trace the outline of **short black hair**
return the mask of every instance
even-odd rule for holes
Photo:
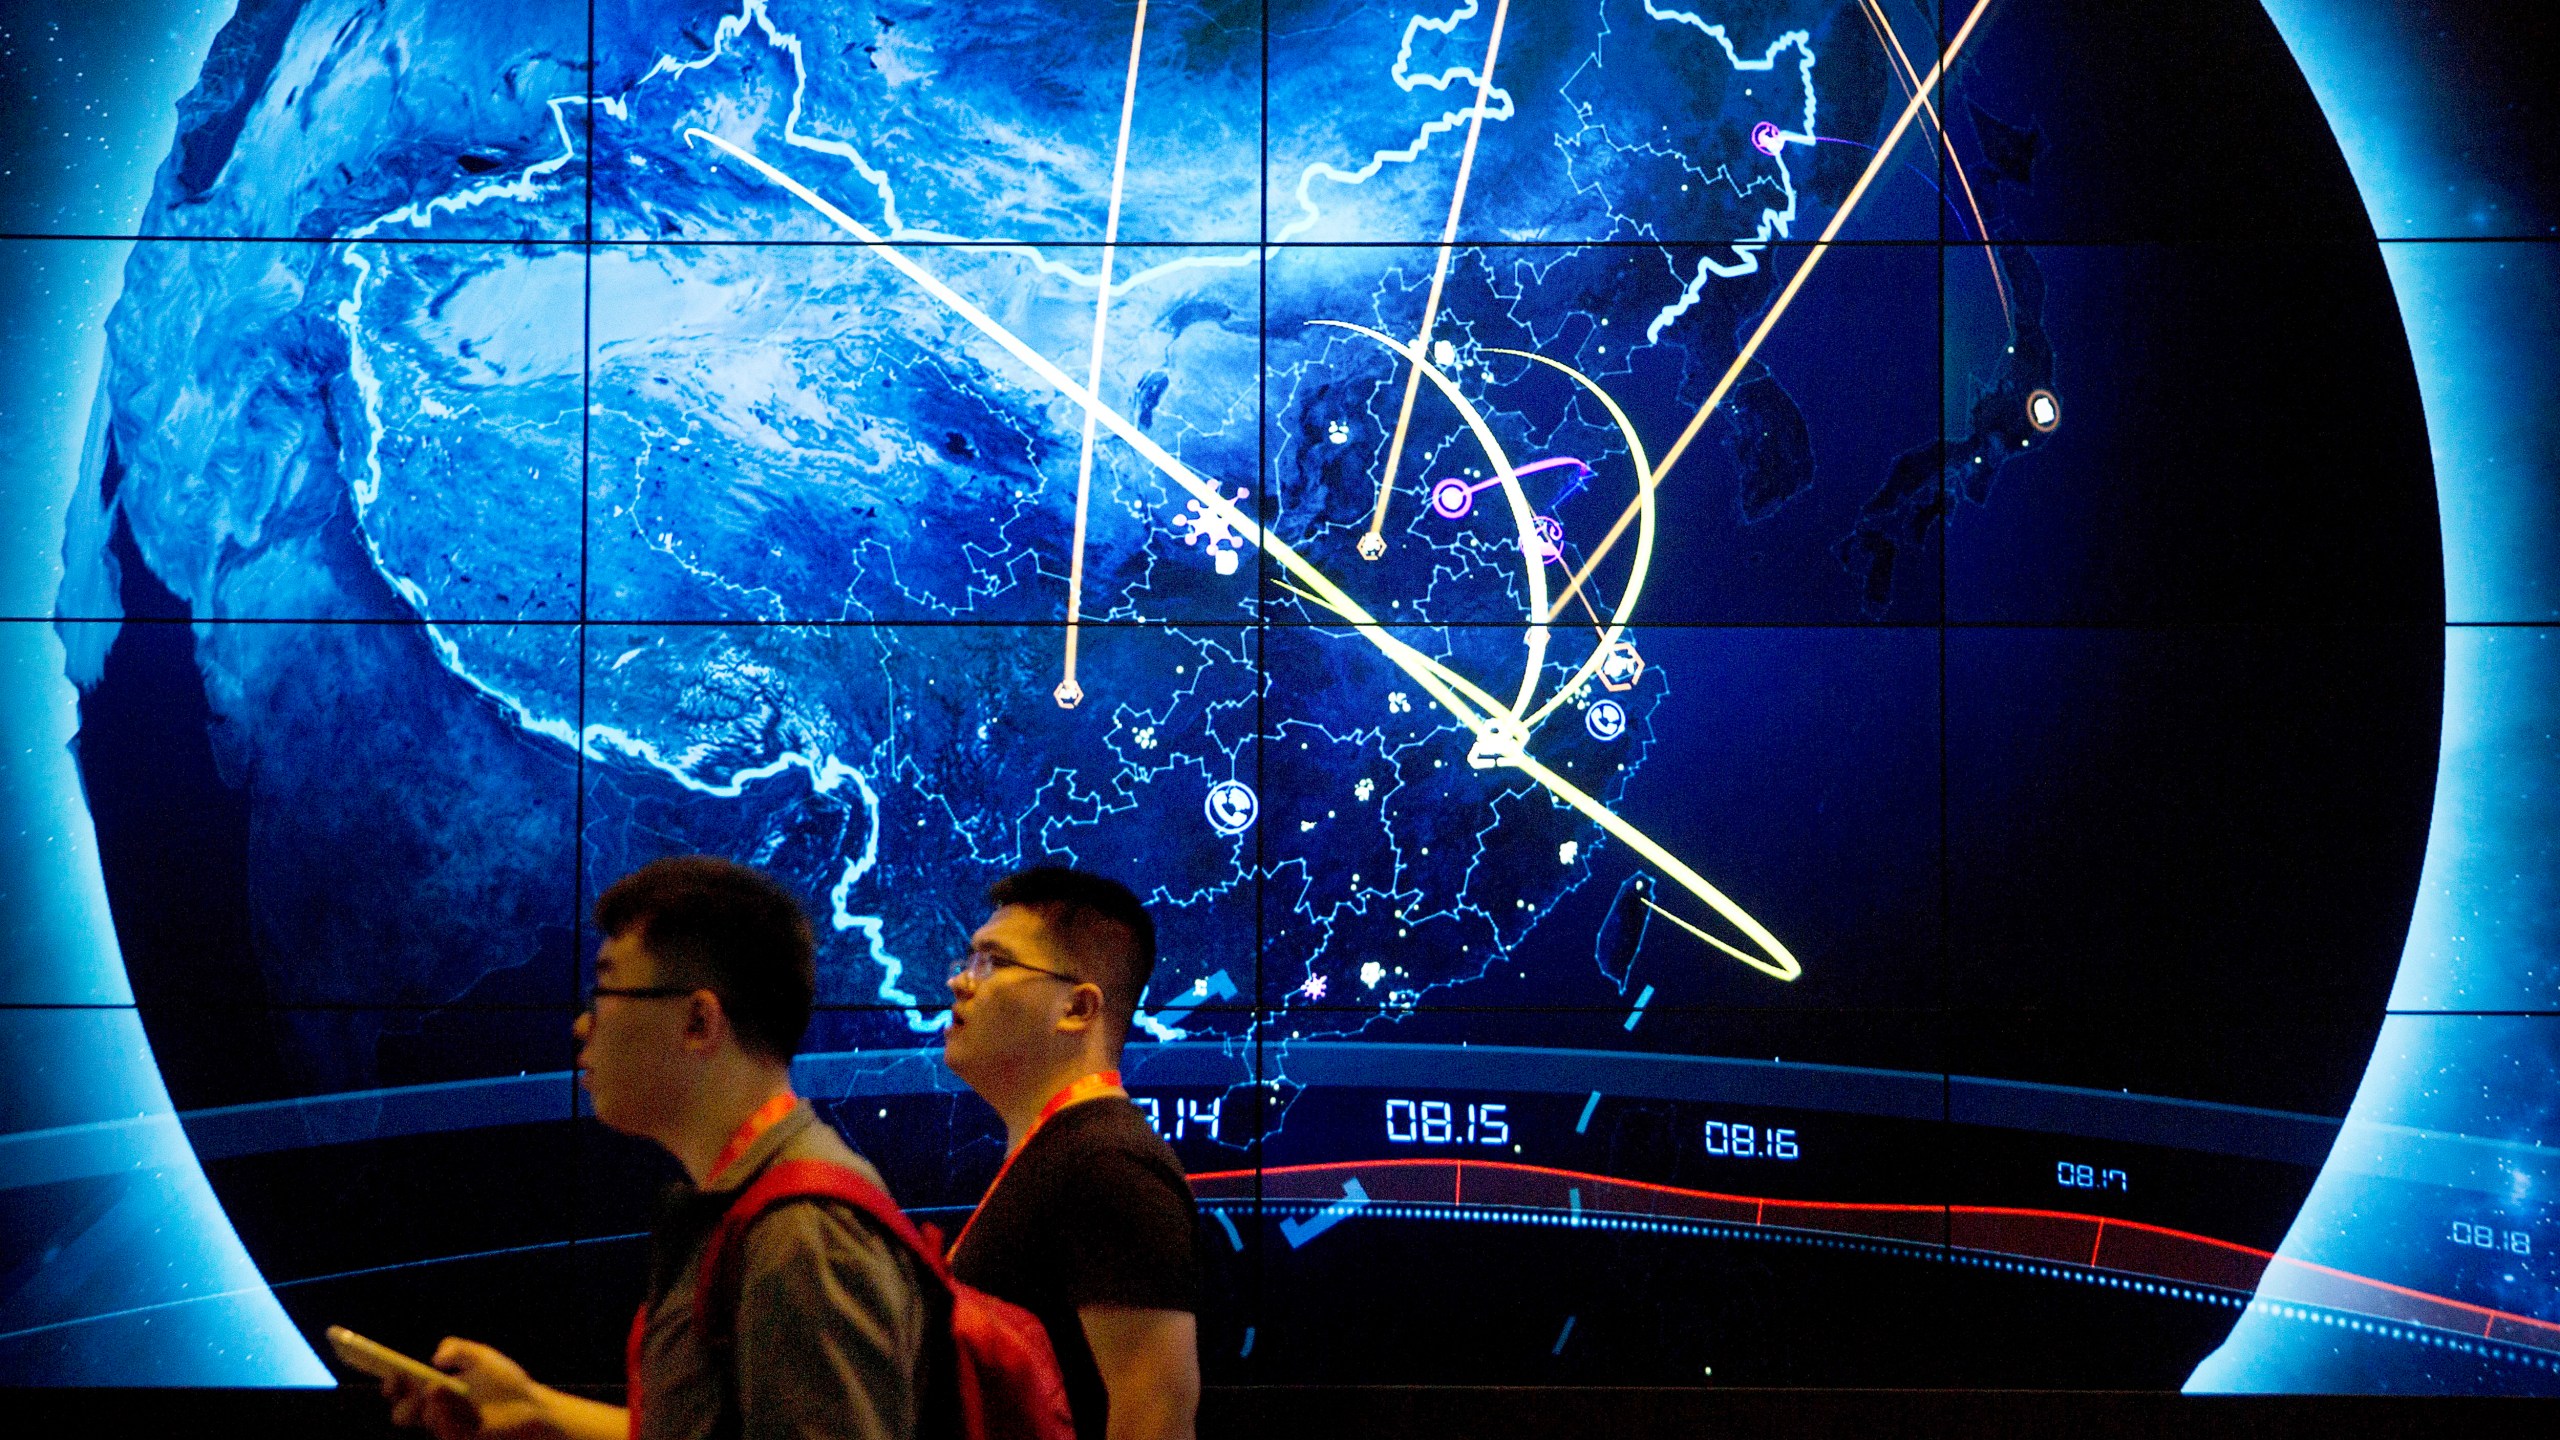
[[[697,984],[716,993],[743,1047],[768,1058],[788,1062],[805,1035],[816,994],[814,929],[797,899],[779,883],[757,870],[717,857],[697,855],[655,860],[612,884],[594,906],[594,924],[607,939],[633,932],[660,968],[659,983]]]
[[[1106,876],[1060,866],[1041,866],[1009,874],[990,888],[987,899],[992,907],[1019,906],[1039,914],[1065,950],[1082,963],[1097,961],[1107,973],[1082,975],[1103,989],[1107,1012],[1124,1034],[1153,975],[1157,957],[1155,924],[1142,903],[1128,887]]]

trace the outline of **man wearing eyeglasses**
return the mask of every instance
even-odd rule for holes
[[[960,1280],[1031,1310],[1047,1329],[1063,1375],[1079,1440],[1190,1440],[1197,1401],[1195,1205],[1179,1162],[1128,1099],[1117,1074],[1121,1050],[1155,963],[1155,926],[1134,893],[1105,877],[1054,867],[1021,871],[992,887],[992,912],[949,973],[953,1004],[945,1039],[945,1061],[1004,1121],[1008,1143],[1005,1164],[953,1246],[952,1268]]]
[[[658,1142],[682,1164],[688,1180],[671,1188],[652,1246],[650,1290],[629,1337],[630,1408],[610,1406],[535,1383],[517,1363],[485,1344],[447,1337],[433,1362],[462,1380],[468,1398],[405,1381],[385,1381],[396,1422],[428,1428],[439,1437],[573,1437],[577,1440],[822,1437],[905,1440],[916,1432],[928,1308],[916,1259],[844,1202],[810,1197],[762,1211],[724,1253],[736,1261],[734,1301],[715,1316],[697,1273],[712,1233],[750,1182],[778,1161],[815,1160],[850,1169],[876,1187],[879,1175],[792,1093],[788,1069],[814,1005],[814,948],[811,927],[793,896],[759,872],[708,856],[658,860],[611,886],[595,907],[601,942],[589,1005],[574,1024],[584,1085],[604,1125]]]

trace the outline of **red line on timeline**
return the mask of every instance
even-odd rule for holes
[[[2098,1232],[2092,1243],[2090,1265],[2093,1269],[2107,1225],[2207,1247],[2271,1264],[2280,1264],[2480,1317],[2485,1337],[2493,1338],[2500,1321],[2550,1337],[2539,1348],[2560,1348],[2560,1324],[2508,1312],[2294,1258],[2276,1256],[2275,1252],[2176,1228],[2120,1218],[2031,1207],[1921,1205],[1803,1200],[1724,1193],[1526,1163],[1478,1160],[1478,1167],[1755,1207],[1754,1225],[1762,1224],[1772,1203],[1784,1209],[1876,1213],[1942,1212],[1954,1216],[2007,1217],[2093,1223]],[[1462,1162],[1432,1157],[1265,1167],[1263,1177],[1346,1171],[1462,1167]],[[1250,1179],[1258,1172],[1242,1169],[1196,1173],[1192,1182]]]

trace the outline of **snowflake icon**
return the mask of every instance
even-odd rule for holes
[[[1297,993],[1306,999],[1312,1001],[1324,999],[1327,989],[1327,982],[1322,975],[1310,975],[1304,983],[1297,988]]]
[[[1238,571],[1241,539],[1233,522],[1222,513],[1213,513],[1197,498],[1187,502],[1185,514],[1174,518],[1174,525],[1189,532],[1185,539],[1186,545],[1197,545],[1205,538],[1217,573],[1221,575],[1233,575]],[[1240,486],[1232,499],[1240,506],[1248,498],[1249,492]]]

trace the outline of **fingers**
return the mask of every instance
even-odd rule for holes
[[[424,1397],[422,1423],[440,1440],[463,1440],[480,1435],[480,1412],[471,1400],[443,1391],[436,1391]]]

